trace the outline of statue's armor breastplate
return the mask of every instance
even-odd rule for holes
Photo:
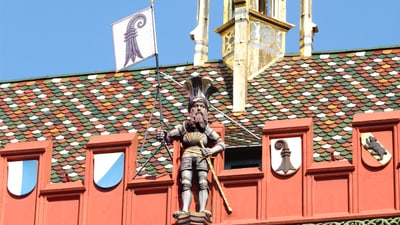
[[[184,148],[185,149],[190,147],[194,147],[196,146],[200,148],[201,147],[200,142],[201,141],[203,142],[204,146],[207,146],[207,137],[204,133],[196,131],[192,131],[194,132],[189,132],[185,133],[182,139],[182,144]]]

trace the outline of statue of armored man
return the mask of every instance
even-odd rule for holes
[[[179,140],[182,146],[181,153],[181,160],[179,169],[181,190],[182,208],[172,215],[176,218],[182,215],[189,213],[189,209],[192,198],[192,184],[192,178],[197,175],[198,185],[198,201],[199,208],[197,212],[204,213],[211,218],[211,212],[206,209],[209,191],[207,176],[209,168],[207,161],[209,156],[217,154],[225,149],[225,143],[221,138],[209,125],[208,120],[209,96],[218,90],[212,86],[212,79],[208,77],[195,76],[185,82],[183,87],[188,91],[189,97],[189,102],[188,106],[189,118],[181,124],[178,125],[173,129],[167,132],[162,130],[157,132],[157,136],[158,140],[170,143],[174,140]]]

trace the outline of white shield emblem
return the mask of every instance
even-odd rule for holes
[[[282,175],[290,175],[296,172],[300,167],[302,159],[302,145],[300,137],[291,137],[293,138],[271,139],[271,146],[270,150],[271,156],[271,167],[277,174]]]
[[[116,186],[121,180],[123,176],[124,160],[124,153],[121,152],[113,153],[94,154],[94,180],[95,184],[102,188],[110,188]]]
[[[10,193],[17,196],[22,196],[30,193],[35,187],[37,183],[37,172],[38,160],[22,160],[20,161],[14,161],[8,162],[8,182],[7,186]]]

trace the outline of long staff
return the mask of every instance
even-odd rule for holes
[[[214,169],[214,168],[209,156],[205,157],[205,158],[210,169],[212,173],[212,175],[214,179],[220,193],[227,208],[229,213],[232,213],[232,209],[223,191],[222,187]],[[200,144],[203,149],[205,148],[203,142],[204,141],[200,141]]]
[[[155,56],[156,65],[157,83],[157,94],[156,98],[158,99],[159,105],[159,111],[160,129],[163,130],[163,126],[165,123],[163,118],[163,114],[162,107],[163,109],[162,102],[161,86],[160,75],[160,70],[159,63],[158,54],[156,51]],[[152,154],[145,162],[135,174],[132,179],[135,179],[147,165],[154,156],[154,155],[160,151],[162,147],[165,147],[168,154],[171,160],[172,161],[173,161],[173,157],[167,144],[165,141],[162,141],[161,144]],[[150,1],[152,9],[154,10],[153,0]],[[154,26],[153,27],[153,33],[155,33]],[[156,50],[156,42],[154,42],[155,48]],[[151,120],[150,118],[149,124],[151,124]],[[154,114],[152,110],[151,115]],[[146,138],[147,134],[147,132],[145,136]],[[142,149],[144,145],[145,144],[143,144]],[[153,20],[154,22],[154,17]],[[153,107],[155,106],[154,104]]]

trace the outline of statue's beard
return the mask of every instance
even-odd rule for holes
[[[193,109],[191,110],[190,119],[190,123],[193,128],[203,131],[207,125],[208,121],[208,115],[206,110],[203,110],[199,111],[195,109]]]

